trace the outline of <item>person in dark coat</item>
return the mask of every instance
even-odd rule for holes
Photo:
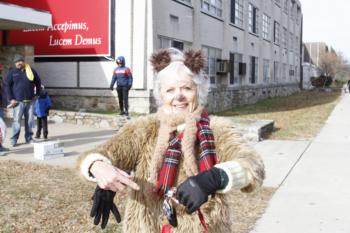
[[[12,128],[11,145],[16,146],[20,134],[21,124],[21,120],[24,115],[25,129],[25,140],[27,144],[33,141],[32,137],[33,133],[32,131],[33,125],[34,116],[33,112],[34,102],[35,96],[40,94],[41,81],[36,71],[24,62],[24,58],[22,55],[16,54],[13,61],[14,61],[15,67],[10,69],[6,77],[5,84],[7,97],[9,102],[8,108],[13,108],[13,119]],[[36,89],[36,93],[34,93],[34,89]]]
[[[112,90],[116,82],[117,84],[117,90],[120,110],[120,114],[128,116],[128,112],[129,108],[128,98],[129,90],[131,89],[133,81],[133,77],[131,71],[128,67],[125,66],[125,59],[123,56],[119,56],[116,61],[117,65],[117,66],[114,70],[110,86],[111,91]]]
[[[34,108],[34,113],[37,117],[37,129],[35,137],[37,139],[39,139],[41,135],[41,130],[43,130],[43,136],[46,141],[48,134],[48,125],[47,118],[49,114],[49,111],[52,106],[52,102],[46,90],[44,90],[44,86],[42,86],[41,92],[38,99],[35,101]]]

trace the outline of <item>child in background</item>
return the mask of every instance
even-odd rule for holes
[[[43,136],[46,141],[48,134],[48,128],[47,117],[49,114],[49,109],[51,108],[52,104],[51,100],[46,90],[44,90],[44,86],[42,86],[41,92],[38,99],[35,101],[34,108],[34,113],[37,117],[37,131],[35,137],[37,139],[39,139],[41,134],[41,129],[43,129]]]

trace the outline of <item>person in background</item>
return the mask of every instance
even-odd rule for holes
[[[117,66],[114,70],[110,86],[110,88],[112,91],[116,82],[117,84],[117,88],[116,88],[118,95],[119,104],[120,110],[120,115],[124,115],[128,116],[129,112],[128,113],[129,107],[128,98],[129,90],[131,89],[133,81],[133,77],[131,71],[128,67],[125,66],[125,59],[123,56],[119,56],[116,61]]]
[[[4,98],[5,97],[4,92],[2,74],[3,67],[0,63],[0,156],[4,156],[8,154],[9,149],[4,147],[3,144],[6,134],[6,124],[4,120],[4,106],[6,106],[6,102]]]
[[[37,130],[35,135],[35,139],[39,139],[41,135],[41,130],[43,130],[43,137],[46,141],[47,140],[48,132],[48,125],[47,118],[49,114],[49,111],[52,106],[52,103],[50,98],[46,90],[44,90],[44,86],[42,84],[41,88],[41,92],[34,105],[34,113],[37,117]]]
[[[347,83],[348,92],[350,93],[350,78]]]
[[[20,133],[22,116],[24,116],[25,130],[25,142],[30,143],[34,140],[32,139],[33,131],[32,133],[34,114],[33,110],[35,95],[40,95],[41,81],[36,71],[24,62],[24,58],[22,55],[16,54],[13,61],[16,67],[10,69],[6,77],[5,84],[6,92],[9,103],[8,108],[13,108],[13,116],[12,129],[11,144],[13,147],[17,145],[17,143]],[[36,94],[34,94],[34,90],[36,87]]]

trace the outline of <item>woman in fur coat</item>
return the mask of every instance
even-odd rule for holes
[[[208,92],[209,82],[202,72],[204,59],[200,51],[189,50],[184,53],[175,49],[165,49],[154,53],[150,59],[156,75],[155,96],[159,106],[158,112],[129,122],[112,138],[103,145],[80,156],[79,165],[81,173],[89,180],[97,182],[91,213],[96,225],[101,222],[101,228],[106,226],[111,211],[119,222],[123,217],[123,232],[128,233],[142,232],[147,233],[167,232],[180,233],[193,233],[208,232],[229,233],[233,232],[232,191],[237,189],[248,193],[261,185],[264,178],[264,167],[261,159],[251,148],[247,147],[241,137],[226,119],[219,117],[209,117],[204,107]],[[129,190],[124,213],[120,216],[113,199],[116,193],[125,190]]]

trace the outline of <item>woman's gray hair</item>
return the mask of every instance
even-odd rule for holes
[[[207,98],[209,90],[209,81],[208,77],[204,74],[202,70],[197,73],[193,73],[184,63],[184,54],[180,50],[173,48],[169,48],[170,56],[171,60],[168,66],[156,73],[154,85],[154,89],[153,93],[158,107],[163,104],[161,97],[161,83],[163,79],[168,79],[174,77],[178,77],[182,75],[187,75],[191,77],[197,88],[198,100],[200,105],[205,106],[207,102]]]

